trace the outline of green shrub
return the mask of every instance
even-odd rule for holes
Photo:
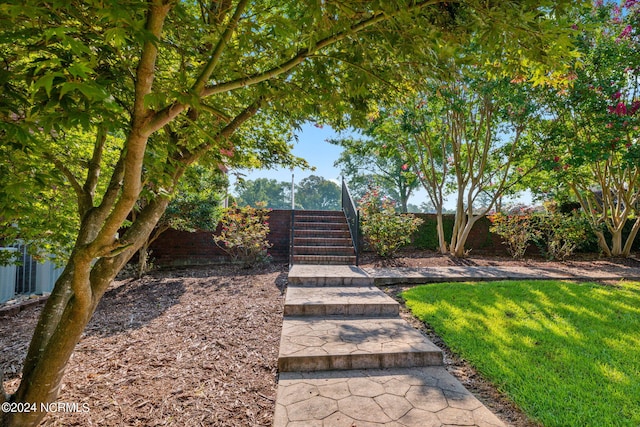
[[[423,217],[423,222],[417,229],[413,236],[413,245],[418,249],[438,250],[439,246],[439,243],[437,231],[437,221],[435,215],[431,216]],[[445,241],[450,242],[452,235],[454,220],[453,215],[443,215],[443,225],[445,237]]]
[[[534,230],[532,226],[532,216],[531,212],[523,209],[517,215],[506,215],[502,213],[498,213],[489,217],[491,222],[490,231],[501,236],[508,251],[514,259],[522,259],[535,236]]]
[[[245,268],[253,265],[267,262],[269,258],[267,251],[272,245],[267,241],[267,234],[269,233],[268,216],[269,210],[261,207],[255,208],[249,206],[241,208],[234,206],[226,210],[221,219],[221,231],[218,236],[214,235],[213,238],[216,244],[222,249],[232,258],[234,262],[242,264]]]
[[[565,215],[557,213],[549,213],[536,215],[534,235],[533,241],[547,259],[565,259],[573,254],[576,250],[587,238],[588,225],[577,212],[571,214]]]
[[[410,242],[412,235],[423,221],[411,214],[400,214],[396,213],[393,203],[385,198],[381,198],[377,190],[372,190],[366,194],[360,202],[361,214],[361,229],[365,240],[369,245],[380,257],[387,258],[394,256],[397,251],[404,245]]]

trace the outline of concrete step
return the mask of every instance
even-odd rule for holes
[[[293,255],[293,264],[321,265],[351,265],[355,264],[356,260],[356,256],[325,255]]]
[[[294,245],[294,255],[330,255],[347,256],[351,256],[356,255],[352,246],[304,246]]]
[[[352,248],[352,239],[349,237],[336,238],[318,237],[294,237],[294,246],[348,246]]]
[[[370,286],[344,287],[322,287],[288,286],[286,294],[284,312],[284,316],[325,316],[329,315],[350,316],[390,317],[399,315],[399,304],[376,287]]]
[[[273,427],[311,426],[403,426],[407,427],[450,426],[505,427],[503,423],[493,414],[458,381],[442,367],[417,368],[296,373],[280,373],[279,378]]]
[[[293,265],[290,269],[288,275],[288,285],[305,286],[369,286],[373,285],[373,279],[362,269],[353,265]]]
[[[334,316],[332,317],[285,317],[283,324],[278,363],[279,372],[295,372],[356,369],[371,369],[434,366],[444,364],[442,351],[406,322],[398,318],[355,318]]]

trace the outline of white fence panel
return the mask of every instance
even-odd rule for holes
[[[5,266],[0,266],[0,303],[3,303],[11,299],[15,296],[16,274],[16,265],[7,265]],[[16,249],[18,248],[4,247],[0,249],[0,250],[13,252],[18,250]]]
[[[58,277],[62,274],[63,268],[61,267],[56,267],[56,265],[50,261],[45,261],[47,262],[37,264],[36,269],[36,276],[35,293],[38,294],[50,293],[52,290]]]

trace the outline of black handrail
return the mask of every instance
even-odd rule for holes
[[[353,243],[356,259],[355,265],[358,266],[359,262],[360,247],[359,242],[359,231],[360,214],[352,197],[343,176],[342,179],[342,198],[341,196],[342,209],[346,217]]]
[[[295,209],[291,209],[290,228],[290,234],[289,261],[289,266],[290,268],[293,264],[294,256],[294,249],[295,227]]]

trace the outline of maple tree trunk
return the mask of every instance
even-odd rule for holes
[[[169,202],[165,197],[147,206],[123,236],[122,240],[130,243],[126,250],[112,257],[100,257],[95,263],[87,253],[89,249],[79,241],[65,269],[57,281],[53,290],[42,311],[27,353],[19,388],[14,394],[4,397],[6,401],[31,405],[35,404],[36,412],[0,412],[0,425],[4,427],[36,427],[47,413],[40,410],[56,400],[65,369],[73,351],[104,293],[117,274],[139,248],[144,244]],[[90,292],[91,297],[88,302],[77,296],[79,292]],[[93,226],[85,221],[80,230],[80,235],[85,234],[83,228]]]
[[[150,244],[147,240],[142,246],[138,252],[139,259],[138,260],[138,279],[142,278],[146,273],[148,268],[149,252],[149,248]]]

